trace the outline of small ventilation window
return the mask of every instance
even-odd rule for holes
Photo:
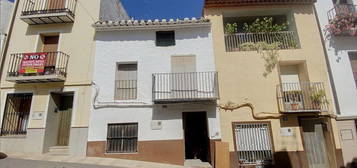
[[[175,32],[173,31],[159,31],[157,32],[156,33],[156,46],[174,46],[175,44]]]

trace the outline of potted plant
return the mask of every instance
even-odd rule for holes
[[[300,108],[301,101],[302,97],[302,92],[300,91],[290,91],[288,94],[288,96],[290,104],[290,109],[293,110],[299,110]]]
[[[329,25],[327,25],[325,30],[331,34],[332,35],[340,35],[355,36],[357,32],[356,29],[357,15],[352,13],[339,13],[339,14],[335,16],[336,17],[329,21]]]
[[[326,103],[327,103],[326,96],[326,94],[324,90],[320,90],[318,91],[314,91],[312,95],[310,95],[310,97],[312,104],[312,108],[318,110],[322,109],[321,108],[321,104]]]

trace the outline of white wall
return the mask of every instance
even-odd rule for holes
[[[321,27],[328,56],[331,68],[333,79],[335,85],[341,114],[340,116],[357,116],[357,90],[354,79],[350,62],[348,52],[353,51],[357,51],[357,37],[332,37],[328,35],[325,30],[326,25],[328,25],[328,21],[327,14],[329,10],[333,8],[332,0],[318,0],[315,5]],[[357,0],[354,0],[354,4],[357,4]]]
[[[166,73],[171,72],[171,56],[178,55],[196,55],[197,72],[211,71],[215,71],[214,60],[211,35],[209,26],[208,27],[175,29],[176,42],[176,46],[166,47],[159,47],[155,46],[155,30],[112,31],[110,32],[97,32],[96,37],[96,50],[94,80],[100,88],[100,92],[98,98],[99,101],[114,102],[115,72],[117,62],[138,62],[138,86],[137,99],[128,102],[137,103],[144,103],[148,105],[152,105],[152,73]],[[152,107],[101,108],[92,110],[89,131],[89,141],[102,141],[106,140],[107,123],[139,122],[139,141],[154,140],[183,139],[182,112],[202,111],[206,111],[208,116],[210,137],[213,139],[220,138],[218,111],[216,105],[196,104],[187,104],[183,105],[169,105],[166,109],[159,105],[155,105]],[[150,125],[153,120],[157,120],[162,121],[162,130],[152,130]],[[117,101],[115,102],[124,104],[129,101]]]
[[[10,19],[12,12],[12,11],[14,4],[15,3],[9,0],[0,0],[0,34],[3,33],[7,33],[7,29]]]
[[[0,34],[0,54],[2,53],[2,49],[4,45],[6,39],[6,35],[1,33]],[[0,56],[0,57],[1,57],[2,56]]]

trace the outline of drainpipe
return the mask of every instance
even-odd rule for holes
[[[316,18],[319,30],[321,43],[323,44],[324,53],[327,66],[328,71],[328,75],[330,83],[333,96],[334,103],[336,112],[336,114],[341,114],[339,103],[339,101],[337,95],[336,89],[333,77],[331,68],[330,63],[328,56],[327,51],[325,44],[324,37],[322,31],[320,22],[318,16],[316,8],[314,3],[314,10],[315,18]]]
[[[4,43],[2,52],[0,56],[0,79],[2,79],[3,68],[7,53],[10,39],[11,39],[12,32],[14,24],[16,17],[16,15],[19,3],[20,0],[16,0],[14,5],[9,26],[8,27],[7,34],[7,38],[6,38]]]
[[[98,85],[93,81],[92,82],[92,86],[93,86],[95,90],[94,95],[92,100],[92,104],[94,109],[107,108],[145,108],[152,107],[155,105],[142,102],[134,102],[136,101],[130,102],[115,102],[115,100],[111,101],[100,101],[98,100],[98,96],[100,92],[100,89]]]

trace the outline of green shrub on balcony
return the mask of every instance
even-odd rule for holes
[[[247,33],[263,33],[276,32],[283,31],[287,30],[288,23],[276,24],[273,23],[273,18],[271,17],[265,17],[262,19],[257,18],[252,24],[244,23],[243,30]]]

